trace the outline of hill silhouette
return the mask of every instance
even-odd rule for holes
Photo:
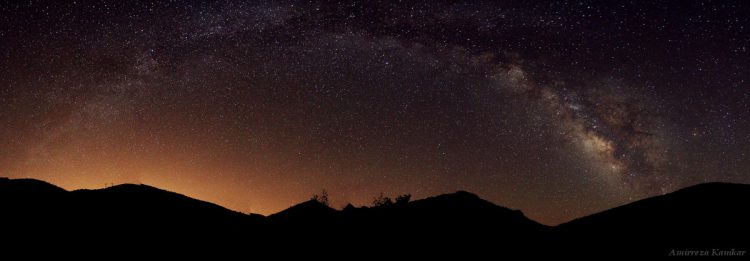
[[[103,189],[68,191],[39,180],[1,178],[0,183],[0,219],[4,235],[15,239],[15,243],[100,246],[106,244],[129,246],[137,245],[156,248],[165,242],[181,246],[216,247],[226,250],[243,251],[250,248],[256,251],[270,251],[281,246],[313,255],[331,246],[335,246],[348,253],[367,253],[385,256],[395,253],[407,253],[424,257],[458,255],[465,257],[500,256],[641,256],[645,255],[666,256],[673,250],[748,250],[749,215],[746,207],[750,194],[750,185],[719,183],[701,184],[664,195],[642,200],[585,217],[554,227],[545,226],[525,217],[522,212],[496,205],[468,192],[462,191],[409,202],[402,202],[374,207],[356,207],[349,205],[342,210],[336,210],[315,200],[309,200],[267,217],[236,212],[217,205],[145,185],[124,184]],[[71,241],[66,235],[84,235],[83,240]]]
[[[705,183],[682,189],[675,192],[642,200],[574,220],[556,227],[557,234],[562,240],[559,245],[563,246],[561,251],[577,252],[584,251],[595,254],[619,253],[637,255],[668,256],[672,250],[708,250],[710,255],[713,249],[728,250],[750,250],[750,241],[747,237],[750,233],[750,212],[747,207],[750,200],[750,185],[725,183]],[[621,251],[637,248],[637,252]]]

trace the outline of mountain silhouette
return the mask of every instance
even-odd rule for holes
[[[281,237],[286,244],[310,246],[318,242],[345,247],[349,252],[372,252],[374,248],[380,248],[379,253],[399,252],[420,253],[420,256],[436,256],[442,254],[471,253],[478,256],[505,248],[515,252],[542,243],[549,228],[525,217],[520,211],[507,209],[484,200],[471,193],[460,191],[455,193],[442,195],[406,203],[396,203],[375,207],[355,207],[350,205],[343,210],[337,211],[315,200],[307,201],[268,217],[274,228],[274,237]],[[384,241],[394,245],[392,249],[384,247]]]
[[[315,200],[309,200],[267,217],[260,215],[239,213],[217,205],[145,185],[125,184],[102,189],[68,191],[39,180],[1,178],[0,183],[0,223],[3,227],[3,234],[18,244],[82,246],[137,246],[163,250],[164,243],[195,249],[213,247],[232,252],[251,250],[255,253],[270,252],[280,246],[311,255],[335,245],[346,253],[364,253],[385,257],[397,253],[428,257],[460,255],[464,257],[505,256],[668,256],[673,250],[748,250],[749,214],[746,210],[750,192],[750,185],[719,183],[701,184],[664,195],[638,201],[585,217],[554,227],[545,226],[525,217],[522,212],[496,205],[468,192],[463,191],[407,202],[400,202],[371,207],[356,207],[350,204],[342,210],[337,210]],[[71,240],[67,235],[82,235],[83,239]]]
[[[194,242],[203,241],[207,238],[243,236],[255,226],[260,225],[263,217],[259,215],[248,215],[226,209],[220,206],[144,185],[124,184],[103,189],[68,191],[42,181],[27,179],[14,180],[3,178],[0,182],[0,208],[3,213],[0,217],[4,235],[14,238],[15,244],[46,245],[58,245],[67,243],[86,246],[103,245],[132,245],[153,246],[160,245],[164,242]],[[67,235],[86,235],[72,241]]]

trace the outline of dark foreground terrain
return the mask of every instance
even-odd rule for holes
[[[332,258],[336,256],[356,259],[402,255],[429,257],[450,256],[474,257],[537,256],[597,256],[609,259],[622,256],[717,255],[737,255],[750,249],[750,214],[749,210],[750,185],[721,183],[701,184],[661,196],[646,199],[588,216],[554,227],[545,226],[525,217],[521,211],[504,208],[464,191],[409,202],[377,207],[347,207],[342,210],[335,210],[314,200],[306,201],[271,216],[249,215],[229,210],[217,205],[145,185],[124,184],[103,189],[68,191],[42,181],[29,179],[0,179],[0,222],[6,250],[16,246],[42,249],[63,249],[85,252],[89,249],[119,251],[179,251],[183,254],[193,251],[219,251],[229,253],[315,256]]]

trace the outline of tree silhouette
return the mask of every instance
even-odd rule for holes
[[[326,189],[321,189],[323,190],[319,193],[321,194],[314,194],[311,199],[316,201],[326,206],[329,206],[329,198]]]

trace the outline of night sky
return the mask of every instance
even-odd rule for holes
[[[143,183],[215,203],[237,211],[271,214],[308,199],[325,187],[337,209],[349,203],[368,206],[381,191],[389,195],[412,193],[415,199],[464,189],[500,205],[521,210],[530,218],[550,225],[694,184],[712,181],[750,183],[750,4],[746,1],[599,1],[545,2],[523,1],[218,1],[30,1],[6,1],[0,4],[0,176],[41,179],[68,189],[101,188],[111,183]]]

